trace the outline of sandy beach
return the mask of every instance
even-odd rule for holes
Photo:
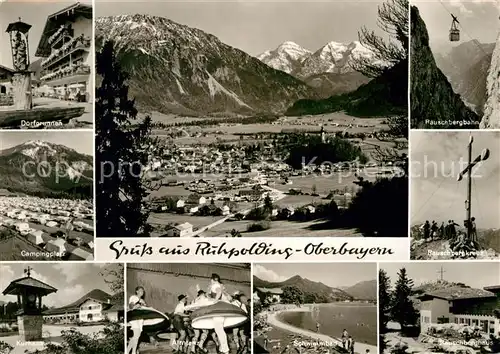
[[[309,312],[311,308],[307,307],[302,307],[300,308],[295,308],[282,310],[272,313],[267,316],[267,320],[268,324],[277,328],[308,337],[318,342],[330,343],[334,343],[342,347],[342,342],[340,339],[336,338],[323,334],[314,332],[296,327],[280,321],[278,316],[282,313],[289,312]],[[377,347],[372,345],[361,343],[355,342],[354,348],[356,353],[366,353],[366,350],[370,350],[370,353],[377,353]]]

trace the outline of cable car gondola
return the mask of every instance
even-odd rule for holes
[[[460,31],[458,28],[459,21],[458,21],[457,17],[452,14],[451,13],[452,18],[452,22],[450,31],[449,36],[449,38],[451,42],[455,42],[460,40]]]

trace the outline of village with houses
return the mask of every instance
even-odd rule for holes
[[[361,187],[357,182],[361,179],[365,181],[374,181],[405,175],[402,166],[390,162],[385,164],[375,159],[381,142],[367,132],[381,128],[359,122],[353,129],[360,132],[351,136],[345,132],[350,128],[339,125],[315,126],[318,122],[305,117],[298,126],[255,125],[254,129],[262,128],[263,132],[235,134],[229,132],[236,127],[243,129],[249,125],[224,125],[224,129],[230,131],[223,135],[217,134],[217,120],[212,121],[215,127],[206,128],[196,126],[168,127],[163,125],[153,131],[157,138],[145,175],[145,185],[150,191],[147,202],[150,212],[148,223],[153,227],[152,237],[165,237],[266,236],[293,235],[308,236],[330,236],[336,232],[316,226],[324,223],[326,211],[330,206],[338,210],[347,209]],[[330,144],[353,143],[353,156],[331,162],[320,157],[298,163],[289,156],[306,140],[326,147]],[[344,232],[361,235],[354,230]]]

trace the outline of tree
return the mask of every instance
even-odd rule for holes
[[[273,207],[272,199],[271,198],[269,194],[266,194],[266,195],[264,199],[264,210],[266,213],[270,213],[272,211]]]
[[[100,87],[96,91],[95,113],[96,119],[96,161],[100,162],[96,165],[97,186],[96,190],[97,220],[97,235],[102,237],[117,236],[124,237],[147,236],[150,231],[146,224],[149,214],[146,208],[145,199],[148,194],[147,189],[142,179],[143,175],[143,167],[148,163],[149,151],[153,145],[150,133],[152,125],[149,117],[137,122],[137,113],[134,100],[128,100],[128,87],[125,82],[128,78],[128,74],[122,71],[115,54],[114,43],[110,41],[105,43],[101,51],[96,54],[96,71],[102,80]]]
[[[408,58],[409,44],[409,20],[408,16],[409,0],[389,0],[378,8],[378,27],[384,32],[389,35],[389,40],[386,40],[382,37],[376,34],[374,30],[369,30],[364,26],[358,34],[359,40],[363,46],[372,51],[375,56],[371,58],[360,58],[355,60],[350,63],[353,69],[363,74],[368,77],[374,78],[379,76],[388,68]]]
[[[235,229],[232,229],[230,233],[231,237],[242,237],[241,232]]]
[[[116,302],[123,302],[124,288],[124,267],[122,263],[107,263],[99,274],[103,277],[105,283],[108,285],[111,290],[116,296]]]
[[[289,304],[303,304],[304,302],[304,295],[302,291],[298,288],[294,286],[285,286],[283,289],[283,293],[281,297],[282,301],[282,303]]]
[[[391,302],[391,315],[394,320],[400,324],[402,330],[410,326],[414,326],[417,322],[419,315],[415,309],[412,301],[410,297],[412,293],[413,283],[412,279],[408,278],[407,273],[405,268],[401,268],[398,274],[398,278]]]
[[[367,236],[388,237],[401,237],[407,234],[408,230],[408,176],[394,177],[390,179],[384,178],[372,182],[361,179],[353,183],[360,185],[361,189],[352,200],[346,214],[347,218],[346,221],[352,227],[357,227],[361,232]],[[384,208],[379,207],[384,200]]]
[[[379,269],[379,281],[378,279],[379,286],[379,332],[384,333],[387,327],[387,322],[388,324],[390,318],[391,304],[391,299],[389,291],[390,287],[390,280],[386,273],[383,269]]]

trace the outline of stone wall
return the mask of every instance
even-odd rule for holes
[[[21,341],[39,341],[42,339],[42,335],[43,317],[40,315],[22,315],[24,316],[18,316],[19,334]]]

